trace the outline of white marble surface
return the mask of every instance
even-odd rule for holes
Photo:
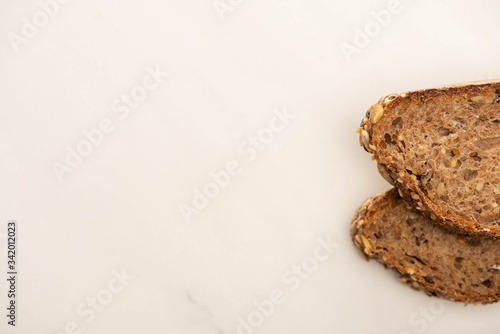
[[[47,8],[53,16],[44,15],[39,1],[2,1],[0,5],[0,238],[2,278],[5,273],[7,220],[14,219],[19,223],[17,327],[9,327],[2,311],[1,333],[187,333],[265,333],[406,333],[498,333],[500,305],[471,307],[435,300],[399,284],[393,274],[375,263],[365,263],[352,245],[347,232],[351,216],[364,199],[387,187],[367,154],[360,149],[354,131],[368,106],[385,94],[456,82],[499,77],[498,1],[405,1],[281,0],[161,1],[75,0]],[[0,305],[7,305],[7,282],[0,280]],[[68,156],[68,150],[80,150],[86,157]],[[380,15],[378,24],[372,12],[388,11],[391,16]],[[372,29],[366,41],[357,29]],[[94,142],[90,145],[82,131],[90,131]],[[204,199],[195,193],[207,190],[212,198]],[[212,173],[218,174],[220,186],[212,184]]]

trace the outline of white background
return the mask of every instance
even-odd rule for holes
[[[389,1],[314,0],[229,1],[232,9],[219,14],[211,1],[93,1],[73,0],[63,5],[29,38],[14,48],[12,33],[21,36],[25,17],[30,21],[42,8],[37,1],[1,0],[0,9],[0,167],[1,329],[1,333],[62,333],[74,322],[78,327],[65,333],[263,333],[455,333],[498,333],[500,305],[470,306],[433,299],[398,283],[395,275],[374,262],[365,262],[352,245],[348,232],[350,220],[357,207],[367,198],[389,186],[377,173],[375,164],[359,146],[355,130],[368,107],[383,95],[445,84],[498,77],[500,4],[496,1],[402,1],[380,31],[373,30],[368,42],[347,58],[341,50],[342,42],[357,47],[354,40],[360,29],[378,27],[373,13],[387,10]],[[19,221],[18,327],[6,326],[6,231],[8,219]],[[220,171],[233,159],[239,163],[241,172],[187,223],[179,209],[181,205],[193,206],[194,192],[211,182],[210,173]],[[94,129],[108,117],[115,127],[75,168],[58,179],[53,163],[65,164],[68,146],[74,148],[85,138],[81,131]],[[112,103],[141,84],[149,66],[170,73],[125,120],[113,112]],[[268,126],[275,112],[285,109],[295,117],[250,161],[237,149]],[[117,270],[134,277],[91,321],[76,310],[100,294],[102,300]],[[254,302],[269,299],[273,290],[283,291],[285,298],[257,327],[238,331],[239,318],[246,319],[256,310]],[[285,278],[293,266],[305,263],[318,264],[296,290]],[[312,260],[321,238],[341,244],[323,261]]]

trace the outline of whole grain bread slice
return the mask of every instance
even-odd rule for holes
[[[400,194],[416,208],[431,218],[435,223],[461,234],[500,238],[500,80],[494,80],[453,85],[386,96],[370,107],[358,130],[361,144],[368,152],[373,154],[378,163],[379,170],[386,180],[400,189]]]
[[[492,239],[462,236],[451,233],[440,227],[430,223],[429,219],[421,214],[401,199],[395,187],[387,191],[367,200],[357,211],[352,221],[350,233],[355,245],[366,259],[374,259],[397,272],[402,282],[431,296],[436,296],[454,301],[477,304],[478,303],[486,304],[500,301],[500,241]]]

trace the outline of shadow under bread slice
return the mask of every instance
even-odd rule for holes
[[[429,295],[466,303],[492,303],[500,300],[500,241],[492,239],[460,236],[449,232],[433,224],[424,216],[401,199],[395,187],[385,192],[367,200],[357,211],[351,223],[351,236],[354,244],[366,259],[374,259],[397,272],[402,282]]]

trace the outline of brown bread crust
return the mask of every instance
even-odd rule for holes
[[[495,160],[500,140],[499,136],[484,139],[473,129],[469,129],[470,136],[477,141],[483,140],[484,144],[494,145],[494,149],[489,150],[489,160],[481,166],[480,157],[476,152],[466,152],[467,156],[461,159],[468,165],[468,158],[474,165],[475,169],[459,170],[466,179],[477,176],[478,169],[480,174],[476,186],[479,191],[471,190],[479,197],[478,193],[485,185],[491,189],[487,196],[483,189],[484,198],[488,197],[488,203],[476,201],[477,206],[481,205],[489,210],[473,207],[448,200],[442,193],[446,191],[457,191],[457,185],[445,190],[445,184],[450,180],[442,166],[425,166],[426,182],[435,183],[433,188],[423,184],[422,176],[406,167],[412,162],[400,157],[406,157],[410,148],[406,147],[402,138],[384,138],[389,128],[400,126],[406,121],[405,116],[397,117],[403,108],[419,104],[428,109],[427,103],[439,102],[434,108],[443,110],[454,101],[470,101],[470,105],[464,105],[464,113],[473,113],[470,106],[482,106],[486,103],[495,104],[489,112],[493,113],[500,108],[498,93],[500,93],[500,79],[459,84],[386,96],[382,98],[368,110],[358,130],[362,147],[368,152],[373,154],[378,164],[380,174],[391,184],[398,188],[402,197],[418,210],[432,219],[434,223],[458,234],[480,236],[500,239],[500,208],[493,197],[500,193],[498,169],[491,170],[491,165],[496,164]],[[446,159],[451,160],[452,167],[457,164],[461,165],[459,149],[446,152]],[[398,156],[386,148],[387,140],[402,153]],[[449,135],[449,129],[443,128],[436,129],[429,126],[429,133],[439,130],[445,135]],[[441,174],[442,179],[434,178],[437,174]],[[463,196],[467,199],[469,194],[465,192]],[[421,116],[424,120],[426,116],[423,111]],[[454,154],[458,154],[454,162]],[[481,178],[486,178],[486,184]],[[466,144],[471,146],[470,140]],[[494,122],[497,127],[499,122]]]
[[[430,223],[428,218],[422,215],[401,199],[396,188],[392,188],[367,200],[357,211],[351,223],[350,234],[354,244],[366,260],[375,259],[386,267],[394,270],[399,276],[401,282],[428,295],[469,304],[488,304],[500,301],[500,271],[496,267],[500,261],[500,242],[496,240],[462,236],[450,233],[440,227]]]

